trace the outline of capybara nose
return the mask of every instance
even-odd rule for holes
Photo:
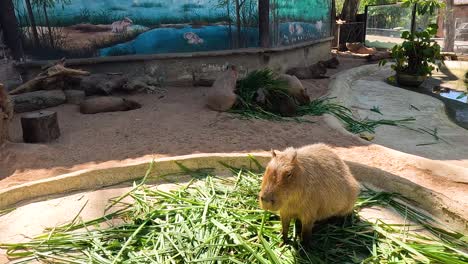
[[[274,201],[274,200],[266,196],[260,196],[261,201],[265,203],[273,203]]]

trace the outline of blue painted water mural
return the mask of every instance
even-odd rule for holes
[[[259,43],[258,28],[258,0],[53,0],[53,5],[46,7],[51,27],[60,29],[56,32],[75,30],[72,26],[80,24],[104,25],[112,35],[101,37],[102,29],[81,32],[81,34],[88,34],[93,46],[87,47],[84,53],[80,51],[83,40],[68,37],[60,36],[67,42],[59,42],[61,46],[47,47],[49,51],[55,49],[60,51],[50,55],[51,59],[57,57],[93,56],[111,56],[133,54],[150,54],[223,50],[239,48],[257,47]],[[271,28],[271,46],[283,46],[330,36],[330,20],[331,0],[271,0],[270,20]],[[28,16],[24,6],[24,0],[14,0],[16,13],[22,27],[30,27]],[[45,16],[42,6],[33,6],[36,23],[39,27],[46,27]],[[130,41],[126,33],[133,32],[136,27],[145,31]],[[236,16],[236,1],[241,4],[240,18]],[[241,23],[240,31],[236,26],[239,19]],[[42,45],[49,43],[47,38]],[[25,39],[33,37],[26,35]]]
[[[331,27],[331,0],[270,0],[270,16],[271,46],[283,46],[330,36]],[[286,24],[287,29],[283,28]]]
[[[232,49],[232,40],[230,40],[238,34],[234,27],[231,28],[231,34],[228,26],[208,26],[197,28],[188,26],[183,28],[160,28],[151,30],[141,34],[135,39],[131,41],[106,48],[100,50],[100,56],[113,56],[135,54],[154,54],[184,52],[196,52]],[[286,45],[309,39],[316,39],[322,37],[320,32],[316,29],[315,24],[302,23],[296,22],[294,26],[300,26],[303,30],[300,35],[296,32],[292,33],[288,30],[291,23],[285,23],[280,26],[282,37],[282,43]],[[246,40],[246,47],[258,47],[258,28],[243,28],[242,35]],[[194,43],[190,43],[190,40],[186,38],[186,34],[194,33],[201,41]]]
[[[207,26],[199,28],[195,28],[191,26],[187,26],[183,28],[160,28],[151,30],[141,34],[135,39],[131,41],[106,48],[100,50],[100,56],[109,56],[133,54],[158,54],[162,53],[193,52],[223,50],[230,49],[232,44],[228,26]],[[258,47],[258,28],[243,28],[242,34],[246,39],[247,47]],[[201,40],[196,43],[190,43],[186,36],[189,33],[193,33]],[[236,36],[236,30],[232,28],[232,35]]]

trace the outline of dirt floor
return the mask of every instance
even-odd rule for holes
[[[247,153],[268,151],[272,148],[281,149],[291,146],[300,146],[321,142],[331,144],[342,158],[370,166],[392,174],[398,175],[441,193],[461,202],[467,201],[468,184],[449,180],[443,180],[435,174],[437,168],[425,168],[400,151],[431,159],[443,160],[461,166],[468,164],[468,154],[456,160],[452,157],[433,156],[422,153],[415,153],[414,149],[405,150],[390,146],[397,152],[384,147],[386,143],[380,139],[379,144],[363,142],[358,137],[344,134],[335,127],[331,127],[324,117],[307,117],[316,123],[276,122],[261,120],[242,120],[232,114],[209,111],[204,105],[205,95],[209,88],[197,87],[167,87],[168,92],[166,96],[141,94],[128,97],[141,103],[143,107],[137,110],[126,112],[103,113],[94,115],[81,115],[75,105],[64,105],[49,109],[57,112],[62,135],[57,141],[49,144],[23,144],[22,139],[19,114],[14,118],[10,134],[12,141],[0,149],[0,188],[6,188],[27,182],[54,176],[91,167],[95,168],[122,165],[139,159],[200,153],[239,152]],[[312,98],[326,95],[329,91],[330,79],[302,81]],[[13,212],[23,220],[11,225],[3,225],[7,229],[17,226],[25,230],[38,232],[37,227],[24,222],[41,210],[28,212],[27,206],[21,211]],[[82,193],[65,198],[75,207],[62,206],[59,213],[63,218],[54,219],[58,221],[75,214],[81,204],[74,201],[84,201]],[[365,60],[357,59],[341,58],[342,65],[336,70],[329,70],[328,76],[340,71],[366,64]],[[39,213],[40,217],[38,221],[47,221],[54,213],[47,209],[45,214]],[[90,216],[103,210],[99,207],[90,209]],[[58,205],[58,200],[43,201],[53,206]],[[108,200],[99,195],[100,207]],[[94,192],[90,191],[85,194],[93,196]],[[0,253],[0,264],[4,260]],[[377,216],[381,217],[383,213],[379,211]]]
[[[338,147],[347,147],[363,145],[355,138],[345,136],[326,125],[321,117],[309,117],[317,123],[274,122],[262,120],[242,120],[230,113],[219,113],[208,110],[204,105],[206,91],[210,88],[178,87],[168,87],[168,94],[159,100],[159,95],[143,94],[128,96],[144,105],[141,109],[128,112],[103,113],[94,115],[81,115],[76,105],[63,105],[49,109],[57,112],[62,135],[57,141],[47,145],[22,143],[22,135],[19,114],[14,119],[10,133],[13,143],[8,143],[0,152],[0,189],[23,183],[82,169],[96,165],[135,159],[146,156],[160,157],[182,155],[194,153],[239,152],[254,152],[285,148],[289,146],[300,146],[318,142],[325,142]],[[303,81],[312,99],[327,94],[329,79]],[[351,60],[345,59],[338,70],[329,70],[329,75],[341,70],[364,64],[365,60]]]
[[[128,97],[143,104],[142,109],[126,112],[103,113],[94,115],[81,115],[76,105],[63,105],[49,109],[57,112],[62,135],[57,141],[49,144],[23,144],[22,139],[19,114],[14,119],[10,133],[13,143],[8,143],[0,151],[0,188],[5,188],[27,182],[54,176],[91,167],[96,168],[122,164],[147,157],[173,156],[200,153],[240,152],[247,153],[268,151],[272,148],[281,149],[291,146],[301,146],[321,142],[327,143],[334,147],[343,158],[380,169],[393,174],[411,178],[424,178],[431,182],[437,182],[437,178],[432,172],[417,166],[404,157],[398,158],[379,145],[364,142],[357,137],[344,134],[329,126],[322,117],[307,117],[316,123],[276,122],[261,120],[242,120],[232,114],[209,111],[204,105],[207,88],[197,87],[167,87],[168,92],[164,98],[154,95],[141,94]],[[328,93],[330,79],[302,81],[313,99]],[[365,64],[365,60],[341,58],[342,65],[336,70],[329,70],[328,75],[347,69]],[[448,191],[455,183],[449,182],[442,184]],[[432,160],[434,157],[419,155]]]

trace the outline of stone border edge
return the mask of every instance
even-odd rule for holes
[[[256,164],[249,156],[255,158],[262,166],[266,166],[270,158],[269,154],[260,153],[251,155],[236,153],[217,153],[213,154],[198,154],[157,159],[153,160],[147,159],[121,166],[98,169],[88,169],[28,183],[0,190],[0,209],[6,209],[21,203],[26,203],[35,199],[43,199],[53,195],[63,195],[77,191],[93,190],[135,180],[141,179],[149,167],[149,163],[154,162],[154,166],[150,178],[163,174],[181,172],[176,162],[180,162],[189,169],[212,168],[217,172],[226,171],[226,167],[219,162],[235,167],[255,168]],[[426,211],[458,232],[466,232],[467,228],[467,221],[462,204],[454,204],[452,200],[441,194],[418,185],[406,179],[381,170],[357,163],[346,161],[355,176],[363,185],[391,192],[397,192],[411,200],[414,205]]]

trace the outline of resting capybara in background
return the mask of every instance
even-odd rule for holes
[[[332,56],[332,58],[329,58],[331,59],[325,61],[321,61],[327,68],[336,69],[339,65],[340,64],[339,61],[336,56]]]
[[[123,98],[110,96],[103,97],[98,97],[87,99],[80,104],[80,112],[83,114],[93,114],[107,112],[128,111],[141,108],[141,104],[134,101]]]
[[[288,85],[288,94],[294,97],[300,105],[302,105],[310,103],[310,98],[302,84],[300,80],[295,76],[284,74],[282,74],[278,77],[282,80],[286,81]]]
[[[316,221],[323,220],[335,216],[345,216],[352,212],[359,193],[359,184],[352,175],[348,167],[326,144],[316,144],[297,149],[293,148],[288,148],[282,152],[276,152],[272,150],[272,158],[267,167],[263,178],[259,198],[261,208],[267,210],[279,213],[282,224],[283,243],[287,242],[289,225],[292,219],[298,219],[302,225],[301,237],[304,242],[309,241],[312,229]]]
[[[221,73],[213,84],[211,88],[207,97],[207,101],[206,105],[212,110],[219,111],[226,111],[232,108],[235,103],[237,99],[237,95],[235,94],[236,84],[238,76],[237,68],[231,64],[225,72]]]
[[[292,68],[286,71],[286,74],[290,75],[295,76],[299,79],[318,79],[329,78],[328,76],[324,76],[325,73],[326,75],[327,69],[326,65],[322,62],[318,62],[318,63],[312,65],[308,67],[298,67]]]

